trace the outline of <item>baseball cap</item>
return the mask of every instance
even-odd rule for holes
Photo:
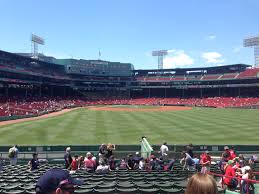
[[[139,155],[139,152],[136,152],[136,155]]]
[[[209,151],[207,150],[206,149],[205,153],[209,154]]]
[[[229,164],[233,164],[235,162],[233,160],[229,160],[228,163]]]
[[[53,191],[62,186],[63,185],[70,184],[75,185],[79,185],[83,184],[83,181],[78,179],[75,179],[70,176],[69,171],[57,168],[53,168],[45,172],[39,179],[36,185],[36,194],[39,194]]]

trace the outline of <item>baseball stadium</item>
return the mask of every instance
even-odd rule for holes
[[[47,0],[40,2],[30,1],[11,1],[1,0],[0,5],[1,30],[0,43],[0,194],[259,194],[259,36],[255,35],[259,29],[255,24],[259,15],[257,10],[259,3],[253,0],[241,1],[169,1],[103,1],[55,1]],[[30,34],[30,41],[23,41]],[[250,55],[252,48],[255,56]]]
[[[244,64],[233,64],[221,66],[196,68],[156,69],[134,69],[133,64],[100,60],[70,59],[58,59],[41,55],[30,58],[29,54],[0,51],[0,68],[1,104],[0,112],[1,158],[8,160],[8,149],[17,143],[19,150],[19,161],[25,164],[36,151],[43,163],[34,176],[34,181],[43,172],[50,168],[63,165],[63,153],[69,145],[72,153],[80,155],[89,152],[98,157],[99,146],[112,142],[116,160],[139,151],[143,157],[154,157],[160,154],[160,146],[164,140],[169,148],[168,157],[177,158],[189,143],[193,144],[195,152],[201,154],[205,151],[211,151],[216,158],[225,149],[225,145],[232,146],[240,153],[248,157],[258,152],[259,100],[259,68]],[[79,170],[75,177],[90,177],[93,185],[84,185],[74,192],[82,193],[183,193],[186,186],[186,178],[195,172],[195,169],[189,170],[184,169],[179,165],[175,163],[170,172],[161,170],[152,172],[153,176],[147,172],[116,170],[117,175],[113,174],[108,176],[92,174]],[[1,177],[2,193],[34,193],[33,177],[24,176],[19,173],[27,167],[20,163],[21,167],[7,165]],[[167,182],[164,186],[159,182],[151,183],[156,176]],[[220,178],[220,170],[214,164],[212,173]],[[17,184],[4,185],[6,181]],[[259,169],[255,162],[253,162],[254,168]],[[147,176],[146,182],[140,182]],[[118,179],[117,184],[113,182]],[[222,189],[222,193],[227,191]]]

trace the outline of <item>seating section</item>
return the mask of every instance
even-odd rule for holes
[[[143,81],[147,82],[152,81],[175,81],[194,80],[221,80],[234,79],[238,79],[255,78],[259,76],[259,68],[255,68],[251,69],[247,69],[244,71],[239,73],[237,72],[233,73],[215,74],[195,75],[189,75],[183,76],[185,75],[179,76],[175,76],[173,75],[165,77],[165,76],[141,76],[134,78],[138,81]]]
[[[39,115],[48,112],[58,111],[66,108],[75,107],[85,106],[90,105],[137,105],[186,105],[191,106],[214,107],[220,108],[229,107],[242,107],[259,106],[259,98],[249,98],[227,97],[222,97],[200,98],[147,98],[125,99],[110,99],[105,98],[97,99],[70,97],[57,97],[53,98],[49,97],[29,97],[25,99],[17,97],[14,97],[9,99],[3,98],[0,99],[0,117],[7,116]]]
[[[154,171],[150,172],[144,171],[137,171],[117,170],[105,175],[91,174],[82,169],[74,173],[70,176],[83,180],[83,184],[76,189],[75,193],[79,193],[84,194],[89,193],[121,193],[125,194],[129,193],[136,194],[155,193],[153,194],[162,193],[160,194],[167,193],[183,194],[187,184],[187,178],[197,171],[194,170],[190,171],[182,170],[182,166],[177,164],[172,171]],[[28,171],[27,165],[5,166],[2,173],[0,175],[0,193],[5,194],[27,194],[25,193],[31,194],[35,192],[35,185],[41,174],[51,168],[62,168],[63,165],[45,164],[41,165],[40,169],[32,172]],[[217,168],[213,166],[212,170],[218,173]]]
[[[238,79],[247,78],[256,78],[257,77],[259,72],[259,68],[255,68],[253,69],[248,69],[243,72],[240,73],[237,77]]]
[[[236,73],[225,73],[227,74],[223,74],[220,78],[221,79],[234,79],[240,74]]]
[[[206,74],[208,75],[204,75],[201,79],[202,80],[216,80],[220,78],[221,74]]]

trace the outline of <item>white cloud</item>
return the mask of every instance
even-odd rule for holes
[[[222,58],[222,54],[221,54],[217,52],[206,52],[202,53],[202,59],[203,57],[206,61],[206,63],[209,63],[216,64],[224,62],[224,59]]]
[[[172,53],[176,51],[175,49],[171,49],[167,50],[168,53]]]
[[[163,67],[166,69],[170,68],[174,68],[188,65],[192,65],[194,63],[194,59],[193,59],[182,50],[170,50],[170,55],[165,57],[163,61]]]
[[[205,38],[207,40],[212,40],[216,39],[216,35],[210,35]]]

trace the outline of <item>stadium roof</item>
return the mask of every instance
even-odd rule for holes
[[[180,71],[184,72],[189,71],[199,71],[214,70],[214,71],[230,69],[244,69],[248,67],[251,67],[251,65],[243,64],[233,64],[231,65],[218,66],[210,67],[205,67],[189,68],[181,68],[165,69],[143,69],[133,70],[134,74],[136,72],[143,72],[141,73],[150,72],[163,72]]]

